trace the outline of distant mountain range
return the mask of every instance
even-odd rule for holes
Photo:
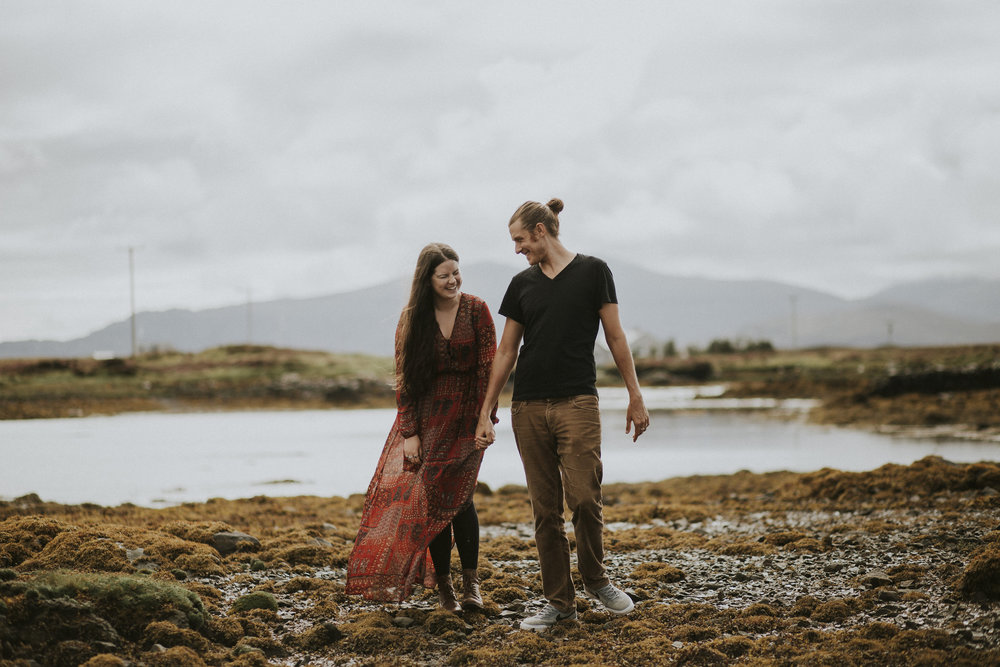
[[[897,285],[862,300],[847,300],[826,293],[772,281],[736,281],[663,275],[619,261],[611,262],[616,282],[623,323],[628,330],[642,334],[644,340],[674,341],[680,350],[690,345],[703,347],[713,339],[768,340],[780,348],[828,345],[867,347],[889,344],[912,346],[1000,342],[1000,280],[934,280]],[[196,311],[176,310],[137,313],[136,320],[139,347],[159,346],[180,351],[198,351],[215,346],[248,342],[294,348],[391,355],[395,325],[409,292],[407,277],[360,290],[311,298],[277,300]],[[130,322],[126,319],[72,341],[21,341],[0,343],[0,358],[81,357],[104,352],[126,357],[131,351]],[[518,269],[492,263],[463,264],[464,290],[485,299],[502,327],[502,318],[495,314],[510,278]]]

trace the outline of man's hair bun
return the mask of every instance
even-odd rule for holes
[[[558,198],[553,198],[548,201],[547,206],[553,213],[557,215],[563,210],[564,206],[563,201]]]

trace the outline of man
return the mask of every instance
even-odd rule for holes
[[[535,534],[546,604],[539,613],[522,621],[521,628],[542,631],[562,620],[577,619],[575,591],[570,568],[569,542],[564,529],[563,499],[571,513],[577,545],[578,566],[585,589],[614,614],[626,614],[634,608],[630,597],[610,583],[603,564],[603,528],[601,434],[593,351],[599,324],[604,328],[605,338],[629,393],[625,432],[635,428],[633,442],[649,427],[649,416],[640,392],[631,352],[621,325],[612,273],[602,260],[569,251],[559,240],[559,215],[564,203],[554,198],[545,205],[528,201],[510,218],[509,231],[517,253],[525,255],[531,267],[513,277],[498,312],[506,318],[483,405],[493,406],[517,361],[511,410],[512,426],[524,469],[534,517]],[[495,433],[489,411],[481,412],[477,429],[477,446],[485,448],[494,442]]]

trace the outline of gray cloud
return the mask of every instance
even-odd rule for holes
[[[417,250],[430,239],[450,242],[466,260],[514,261],[503,224],[524,199],[565,198],[563,235],[574,250],[627,258],[667,272],[790,281],[856,297],[898,281],[944,274],[1000,275],[995,259],[1000,249],[1000,90],[995,86],[1000,8],[988,0],[949,2],[744,2],[508,3],[485,8],[457,2],[412,3],[132,2],[44,3],[10,0],[0,7],[0,339],[77,336],[127,314],[127,246],[136,246],[139,308],[204,307],[254,298],[315,294],[360,286],[409,272]]]

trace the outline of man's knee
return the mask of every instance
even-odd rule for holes
[[[602,497],[601,472],[599,468],[580,471],[575,474],[568,470],[564,480],[565,496],[566,505],[571,512],[575,512],[595,507],[602,508]]]
[[[533,506],[533,516],[536,532],[539,530],[550,529],[564,530],[564,526],[565,522],[563,509],[561,505],[559,506]]]
[[[603,515],[603,504],[599,496],[581,499],[571,504],[568,502],[568,508],[573,518],[574,522],[579,519],[588,519],[592,518],[597,519],[602,519]]]

